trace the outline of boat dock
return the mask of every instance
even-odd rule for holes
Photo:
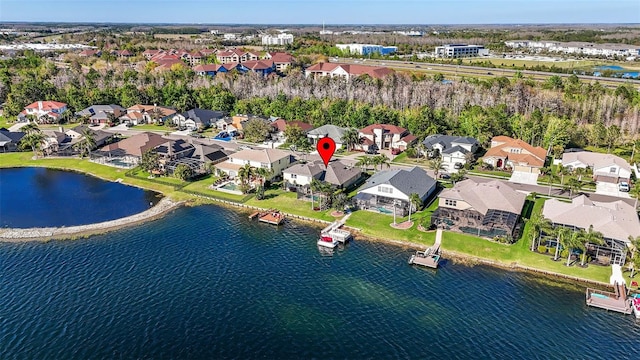
[[[618,312],[625,314],[631,314],[633,310],[631,303],[631,299],[627,297],[626,287],[624,283],[617,282],[614,286],[614,292],[610,292],[587,288],[586,293],[586,304],[590,306]]]
[[[260,215],[260,211],[257,211],[253,213],[248,216],[248,218],[252,220],[259,216]]]
[[[278,226],[282,224],[285,220],[285,216],[277,210],[271,210],[264,212],[260,213],[257,215],[252,214],[253,217],[258,216],[258,221]]]
[[[424,251],[416,251],[416,253],[409,258],[409,264],[414,264],[428,267],[433,268],[437,268],[440,260],[440,247],[442,239],[442,229],[438,229],[436,233],[436,239],[434,245]]]
[[[321,237],[329,237],[341,243],[345,243],[353,238],[350,232],[340,228],[343,226],[343,222],[339,221],[335,221],[326,227],[321,231]]]

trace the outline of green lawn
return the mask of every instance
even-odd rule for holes
[[[15,121],[14,119],[10,119],[6,117],[2,116],[0,116],[0,128],[7,128],[7,129],[13,125]]]
[[[245,203],[248,205],[264,208],[274,208],[285,212],[311,218],[333,222],[336,218],[331,215],[332,209],[321,211],[315,211],[311,209],[311,203],[303,200],[298,200],[296,193],[287,191],[277,188],[272,188],[265,191],[265,199],[261,200],[258,200],[254,197]]]
[[[139,124],[141,125],[136,125],[130,128],[131,130],[135,130],[146,131],[144,130],[159,132],[172,132],[176,130],[175,128],[168,127],[163,125],[147,124]]]
[[[139,166],[127,172],[131,176],[135,177],[149,180],[153,182],[158,182],[174,186],[180,186],[185,184],[185,181],[174,177],[168,176],[155,176],[150,178],[151,174],[143,170]]]
[[[414,224],[411,229],[403,230],[395,229],[390,226],[393,222],[393,215],[388,215],[364,210],[354,211],[347,221],[345,225],[360,229],[364,235],[370,236],[375,238],[384,239],[391,239],[427,245],[433,244],[435,237],[435,232],[429,232],[427,233],[417,230],[418,221],[422,218],[419,211],[416,218],[412,214],[412,220]],[[399,223],[408,219],[399,217],[395,220]],[[422,217],[426,216],[424,213]]]
[[[184,191],[197,193],[219,199],[242,203],[246,201],[248,197],[251,197],[251,195],[237,195],[211,189],[209,187],[215,181],[215,177],[206,177],[204,178],[193,182],[186,186],[182,190]]]

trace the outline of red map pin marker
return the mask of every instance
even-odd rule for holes
[[[317,150],[321,157],[326,167],[328,164],[336,149],[336,145],[333,139],[329,138],[330,137],[326,137],[320,139],[317,144]]]

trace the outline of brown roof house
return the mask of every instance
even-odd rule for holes
[[[543,208],[542,215],[556,226],[561,226],[586,230],[593,226],[593,230],[602,233],[606,244],[602,247],[591,246],[586,250],[600,262],[624,264],[626,253],[626,249],[630,242],[629,237],[635,238],[640,236],[640,221],[634,206],[620,200],[613,202],[599,202],[590,200],[584,194],[575,198],[569,203],[560,201],[556,199],[550,199],[546,201]],[[606,257],[605,261],[599,257]]]
[[[134,125],[146,123],[163,123],[166,121],[170,121],[176,113],[176,110],[168,107],[153,105],[136,104],[126,109],[127,113],[119,118],[124,123],[130,122]]]
[[[525,202],[526,195],[516,191],[504,183],[496,180],[484,183],[478,183],[471,179],[456,183],[453,188],[443,190],[439,196],[438,208],[433,214],[431,219],[432,225],[477,236],[493,238],[497,236],[517,237],[520,223],[520,215]]]
[[[307,77],[312,76],[316,77],[317,76],[342,77],[348,80],[352,77],[357,77],[363,75],[367,75],[376,79],[380,79],[385,77],[394,73],[394,71],[386,67],[379,67],[362,65],[331,63],[325,63],[321,62],[311,66],[305,70],[305,74]]]
[[[397,149],[404,150],[417,139],[415,136],[411,135],[407,129],[398,126],[386,124],[372,124],[358,131],[362,141],[361,146],[363,150],[368,150],[368,147],[375,145],[378,150],[385,149]]]
[[[306,133],[307,132],[313,129],[313,125],[300,121],[287,121],[283,119],[279,118],[269,123],[272,127],[272,138],[286,140],[284,133],[288,126],[296,126]]]
[[[168,140],[157,134],[148,132],[143,132],[120,141],[103,147],[93,154],[92,160],[104,164],[119,167],[123,167],[127,168],[134,167],[140,162],[143,153],[160,145],[165,144]]]
[[[495,168],[502,169],[510,168],[514,171],[539,174],[539,170],[544,166],[547,154],[546,149],[539,147],[534,147],[523,141],[506,136],[497,136],[491,139],[491,147],[486,153],[483,159],[484,162],[491,165]]]
[[[296,164],[291,166],[283,171],[283,178],[285,182],[285,187],[290,188],[297,188],[304,187],[308,188],[314,178],[318,180],[327,182],[336,188],[347,188],[357,182],[363,174],[359,168],[347,165],[339,160],[333,160],[325,167],[322,161],[318,161]]]

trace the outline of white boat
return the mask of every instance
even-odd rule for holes
[[[320,238],[318,239],[317,244],[319,246],[330,248],[335,248],[338,244],[338,240],[331,236],[329,236],[325,234],[321,234]]]

